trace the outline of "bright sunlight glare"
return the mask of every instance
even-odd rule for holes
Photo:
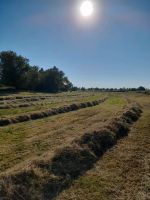
[[[92,2],[88,0],[84,1],[81,5],[80,10],[81,14],[83,17],[87,17],[91,16],[94,10],[94,8]]]

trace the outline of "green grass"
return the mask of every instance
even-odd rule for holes
[[[51,153],[62,144],[67,144],[76,137],[80,136],[86,131],[93,130],[101,126],[110,118],[114,115],[114,113],[122,109],[127,102],[124,98],[117,96],[112,95],[107,101],[100,105],[94,107],[88,108],[74,112],[66,113],[51,117],[44,118],[40,120],[32,121],[8,126],[0,128],[0,170],[4,171],[24,161],[32,159],[37,156],[44,154],[48,152]],[[87,100],[92,100],[96,97],[92,97]]]
[[[126,139],[120,141],[117,146],[116,146],[105,154],[99,161],[92,170],[88,171],[85,175],[76,180],[73,185],[69,189],[64,191],[56,200],[92,200],[90,199],[99,200],[122,200],[126,199],[137,200],[144,200],[148,199],[149,195],[150,187],[150,176],[149,172],[150,156],[150,137],[149,133],[150,129],[150,99],[142,95],[134,94],[130,94],[128,97],[132,100],[136,101],[142,105],[144,113],[140,120],[138,121],[132,129],[129,135]]]
[[[4,127],[0,127],[0,174],[8,174],[9,172],[13,173],[16,168],[19,172],[33,160],[45,160],[47,157],[51,158],[56,150],[71,143],[75,138],[81,137],[84,133],[99,129],[119,112],[130,102],[137,102],[141,104],[144,112],[141,118],[135,124],[132,128],[127,138],[120,140],[116,146],[105,153],[103,157],[96,163],[94,168],[90,170],[85,174],[72,183],[71,187],[63,191],[57,198],[57,200],[127,200],[129,199],[134,200],[143,200],[148,199],[149,185],[149,168],[148,168],[150,161],[150,137],[149,133],[150,129],[150,95],[131,93],[86,93],[73,93],[63,93],[58,97],[54,96],[57,102],[53,102],[52,106],[57,106],[69,103],[89,101],[93,101],[107,95],[109,98],[103,103],[97,106],[80,110],[73,112],[66,113],[51,117],[47,117],[39,120],[32,121],[11,125]],[[52,105],[50,103],[40,108],[37,106],[22,109],[16,113],[15,113],[17,109],[11,109],[7,112],[3,112],[3,116],[12,115],[39,110],[47,108]],[[18,95],[31,95],[31,93],[22,93]],[[46,174],[46,172],[39,171],[37,173]],[[59,105],[58,101],[61,101]]]
[[[61,106],[70,104],[75,103],[79,103],[84,102],[97,100],[105,96],[106,96],[101,93],[97,94],[95,92],[92,96],[91,93],[87,94],[85,92],[85,97],[84,95],[79,93],[77,96],[66,95],[66,93],[63,93],[64,96],[60,95],[60,97],[55,97],[58,95],[52,95],[55,96],[51,99],[43,100],[39,100],[38,102],[34,102],[35,105],[33,106],[32,104],[30,107],[22,108],[0,109],[0,117],[7,117],[21,114],[25,113],[29,113],[48,109],[52,108],[56,108]],[[39,104],[41,105],[38,105]]]

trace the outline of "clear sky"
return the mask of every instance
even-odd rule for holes
[[[45,69],[55,65],[65,72],[74,85],[78,86],[93,87],[137,87],[141,85],[150,88],[150,0],[92,0],[94,7],[94,11],[91,17],[86,18],[80,15],[80,6],[83,0],[0,0],[0,51],[5,50],[12,50],[30,59],[31,65],[37,65]]]

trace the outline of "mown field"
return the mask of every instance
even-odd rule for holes
[[[91,200],[114,200],[134,199],[145,200],[149,199],[150,191],[150,164],[150,95],[131,93],[111,93],[89,92],[67,92],[69,93],[52,94],[30,93],[20,93],[0,96],[0,120],[8,120],[22,116],[29,116],[28,120],[23,120],[15,122],[12,119],[9,125],[0,126],[0,199],[4,200],[39,199],[80,200],[84,199]],[[41,119],[31,118],[30,115],[37,113],[42,113],[49,110],[50,115],[43,115]],[[103,136],[105,136],[105,140],[102,144]],[[90,133],[90,136],[86,136],[85,133]],[[100,147],[97,141],[101,142]],[[86,137],[89,141],[85,142]]]

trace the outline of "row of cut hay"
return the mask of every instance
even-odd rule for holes
[[[0,102],[7,100],[24,100],[35,101],[42,100],[50,98],[60,97],[64,97],[63,96],[62,94],[56,94],[58,95],[54,94],[53,95],[51,94],[47,95],[37,95],[21,96],[0,96]],[[77,94],[71,94],[72,93],[68,94],[65,94],[69,97],[83,96],[80,94],[75,93]],[[92,96],[92,94],[88,95],[90,94],[84,94],[84,97]]]
[[[48,100],[53,98],[51,97],[29,97],[27,98],[16,99],[12,99],[1,101],[0,100],[0,105],[14,104],[20,102],[24,103],[28,102],[32,102],[35,101],[36,102],[42,100]]]
[[[66,105],[62,107],[49,109],[44,111],[31,113],[27,114],[19,115],[15,117],[7,118],[1,118],[0,121],[0,126],[5,126],[11,124],[23,122],[31,120],[41,119],[42,118],[55,115],[72,111],[75,111],[80,109],[94,106],[98,105],[106,100],[106,98],[103,98],[103,99],[90,102],[79,103],[77,104]]]
[[[61,103],[62,101],[62,99],[60,98],[56,100],[55,98],[53,99],[49,99],[45,98],[47,99],[42,99],[42,101],[38,99],[36,99],[36,103],[35,101],[34,103],[35,99],[29,99],[21,100],[17,101],[19,100],[4,101],[2,102],[1,100],[0,105],[0,110],[5,109],[21,108],[24,108],[34,106],[41,106],[46,105],[50,103]],[[64,101],[67,103],[72,102],[72,100],[70,99]]]
[[[30,103],[32,104],[32,102],[36,102],[37,103],[39,101],[46,101],[55,102],[56,100],[56,98],[60,100],[58,101],[62,101],[62,96],[58,95],[54,95],[56,96],[26,96],[22,97],[24,96],[14,97],[0,97],[0,99],[2,99],[4,100],[0,100],[0,109],[4,109],[11,108],[11,105],[18,104],[22,105],[21,104],[25,105],[26,103],[26,105]],[[71,98],[75,96],[76,97],[79,95],[69,95],[68,97],[70,98],[71,96]],[[84,97],[89,97],[92,95],[84,95],[83,97],[86,98]],[[16,107],[18,106],[16,105],[15,105]],[[81,97],[82,99],[82,96]]]
[[[45,96],[14,96],[0,97],[0,101],[13,100],[24,100],[33,101],[44,100],[49,98],[53,98],[56,96],[52,96],[48,95],[49,96],[43,95]]]
[[[28,167],[28,170],[23,170],[15,174],[4,176],[0,178],[1,182],[0,197],[3,200],[22,200],[20,199],[28,200],[33,199],[41,200],[39,199],[51,200],[55,198],[63,189],[69,187],[73,180],[84,173],[86,171],[93,167],[94,164],[100,157],[104,152],[117,143],[117,140],[127,135],[130,127],[140,116],[142,111],[138,105],[131,107],[127,109],[119,116],[113,119],[108,123],[100,130],[93,132],[84,134],[83,136],[75,140],[68,146],[61,149],[56,152],[54,156],[51,160],[41,161],[37,161]]]
[[[38,102],[34,103],[26,103],[14,104],[10,104],[0,105],[0,109],[5,109],[20,108],[24,108],[33,106],[37,106],[42,105],[40,106],[45,105],[46,105],[46,102]]]
[[[24,104],[28,105],[27,104],[29,105],[34,103],[34,102],[38,103],[40,101],[47,101],[45,100],[50,101],[52,101],[53,100],[54,102],[54,98],[45,98],[41,97],[43,98],[28,98],[22,99],[10,100],[0,101],[0,108],[3,109],[7,109],[9,105],[9,107],[13,106],[12,107],[15,105],[16,107],[19,103],[19,105],[23,104],[24,106]]]
[[[52,161],[52,164],[51,169],[54,174],[58,176],[67,176],[76,177],[80,175],[85,171],[91,168],[91,167],[96,160],[107,150],[115,144],[116,144],[117,140],[125,136],[127,136],[130,126],[133,122],[137,121],[140,116],[142,111],[141,110],[138,106],[132,106],[124,111],[120,117],[116,117],[110,121],[107,125],[104,126],[101,130],[90,133],[86,133],[80,138],[72,142],[71,145],[61,150],[57,153],[56,154]]]

